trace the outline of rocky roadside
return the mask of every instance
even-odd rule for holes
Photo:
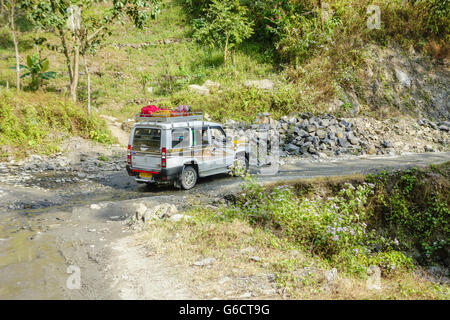
[[[268,114],[259,114],[255,124],[249,124],[230,120],[226,122],[226,128],[227,134],[236,137],[249,137],[250,141],[255,140],[262,133],[267,132],[270,140],[276,139],[277,133],[279,134],[281,157],[290,156],[315,159],[320,158],[337,158],[348,155],[358,156],[363,155],[395,155],[412,152],[416,153],[442,151],[449,150],[450,134],[450,121],[444,121],[437,123],[425,119],[416,121],[412,119],[390,119],[382,121],[371,118],[338,118],[329,114],[315,116],[310,113],[294,113],[289,116],[285,116],[278,120],[271,119]]]

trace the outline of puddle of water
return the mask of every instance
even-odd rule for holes
[[[19,219],[9,223],[2,221],[0,227],[0,238],[3,239],[0,243],[0,299],[56,299],[62,297],[66,279],[68,275],[65,273],[66,263],[63,257],[59,254],[54,237],[27,229],[20,228],[17,224],[24,224]]]

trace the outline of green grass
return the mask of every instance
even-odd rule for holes
[[[0,143],[2,147],[0,151],[0,158],[5,158],[11,155],[18,158],[26,156],[29,152],[47,154],[58,152],[60,143],[71,134],[103,143],[110,143],[114,141],[105,125],[104,121],[100,119],[93,113],[90,117],[84,108],[52,93],[31,93],[23,92],[18,95],[14,90],[0,89]]]

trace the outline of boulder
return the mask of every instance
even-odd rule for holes
[[[163,203],[163,204],[158,205],[153,208],[152,207],[153,213],[154,215],[159,217],[160,218],[164,219],[165,218],[169,218],[173,216],[178,213],[178,211],[175,205],[167,203]]]
[[[411,80],[409,76],[403,71],[397,68],[395,70],[395,75],[397,79],[400,83],[402,85],[406,87],[410,87],[411,85]]]
[[[209,95],[209,93],[210,93],[208,88],[203,86],[193,84],[188,86],[189,90],[196,93],[200,95]]]
[[[254,87],[258,89],[268,90],[272,90],[274,85],[274,84],[271,80],[265,79],[261,80],[248,80],[244,81],[244,86],[247,87]]]
[[[203,85],[203,87],[210,88],[216,88],[216,89],[220,88],[220,83],[211,81],[212,80],[206,80]]]

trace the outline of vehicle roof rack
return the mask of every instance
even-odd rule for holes
[[[142,114],[140,113],[136,115],[136,122],[160,122],[169,123],[189,121],[203,121],[203,112],[173,112],[173,111],[166,115],[158,111],[151,114]]]

